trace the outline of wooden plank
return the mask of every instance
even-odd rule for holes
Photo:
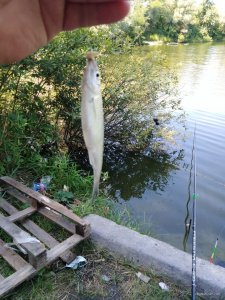
[[[8,220],[6,216],[5,218],[1,213],[0,216],[0,224],[1,228],[17,242],[25,247],[29,253],[30,251],[34,256],[38,256],[46,250],[41,243],[37,240],[36,242],[34,241],[29,242],[29,240],[32,240],[32,236],[28,233],[24,231],[16,225]]]
[[[71,211],[69,210],[64,206],[57,202],[51,200],[50,198],[28,188],[24,185],[9,177],[5,176],[0,178],[0,182],[1,181],[10,185],[16,188],[22,192],[26,194],[32,198],[37,200],[40,203],[51,208],[56,211],[64,215],[73,221],[77,224],[77,233],[82,235],[83,236],[88,236],[90,233],[90,224],[87,223],[83,220],[77,216]]]
[[[23,194],[17,190],[12,188],[13,189],[7,190],[7,194],[8,194],[19,200],[24,203],[32,205],[32,199],[29,197]]]
[[[14,251],[7,247],[6,247],[4,242],[0,239],[0,254],[4,259],[4,260],[8,262],[11,267],[13,267],[13,269],[18,270],[23,267],[27,265],[28,263],[20,256]]]
[[[51,250],[47,251],[47,264],[51,263],[65,251],[70,249],[76,245],[80,242],[85,239],[85,238],[79,235],[75,234],[70,237],[53,248]]]
[[[20,221],[20,222],[24,228],[28,230],[29,232],[35,236],[48,247],[52,248],[60,243],[59,242],[49,234],[46,232],[40,227],[32,221],[27,219],[27,220]],[[18,210],[4,199],[0,197],[0,207],[4,209],[8,214],[12,214],[17,212]],[[64,262],[68,263],[70,262],[75,258],[76,254],[70,251],[66,251],[60,255],[60,257]]]
[[[33,222],[29,220],[26,220],[22,225],[40,240],[47,246],[50,248],[52,248],[58,245],[59,243],[58,241]],[[60,254],[60,256],[59,256],[63,261],[68,263],[72,261],[76,256],[76,254],[68,250]]]
[[[37,211],[37,209],[33,207],[29,207],[21,211],[19,211],[13,214],[6,218],[10,221],[13,222],[19,221],[25,218],[26,218],[31,215]]]
[[[5,279],[0,273],[0,283]]]
[[[43,206],[41,207],[39,207],[38,212],[42,215],[46,217],[54,222],[60,226],[64,228],[68,231],[73,234],[76,233],[76,225],[72,222],[67,219],[60,214],[59,213],[55,213],[54,210],[50,210]],[[18,199],[24,203],[30,202],[31,200],[31,198],[29,198],[17,191],[15,191],[11,190],[7,193],[14,197]]]
[[[38,212],[47,218],[51,220],[60,226],[64,228],[68,231],[73,234],[76,233],[76,225],[68,220],[60,214],[58,213],[56,213],[52,210],[46,208],[46,207],[43,207],[39,208]]]
[[[7,212],[9,214],[13,214],[17,212],[18,212],[18,210],[3,198],[1,196],[0,198],[0,207],[4,209],[6,213]]]
[[[46,258],[46,249],[43,244],[42,245],[39,241],[35,242],[26,242],[28,241],[32,238],[30,234],[24,231],[16,225],[8,220],[7,218],[0,214],[0,225],[3,230],[8,234],[17,242],[28,252],[29,258],[29,262],[36,268],[39,264],[43,264]]]
[[[26,280],[27,280],[34,276],[37,272],[38,271],[29,264],[27,265],[11,275],[6,278],[1,282],[0,283],[0,297],[2,297],[12,290],[17,286]]]

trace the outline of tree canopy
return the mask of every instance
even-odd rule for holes
[[[222,40],[225,34],[224,23],[213,1],[211,0],[203,0],[198,6],[194,0],[149,0],[143,1],[139,0],[133,4],[133,12],[127,20],[129,22],[131,30],[130,33],[132,37],[134,35],[133,28],[138,28],[138,33],[135,34],[139,36],[138,41],[149,40],[156,40],[180,42],[198,42],[205,41]]]
[[[140,51],[131,50],[132,39],[117,25],[63,32],[48,45],[17,64],[4,66],[0,70],[0,156],[1,160],[0,169],[1,174],[9,174],[14,170],[30,166],[34,173],[43,162],[43,157],[50,157],[59,151],[68,153],[77,159],[85,157],[84,153],[85,149],[81,129],[80,111],[81,89],[81,80],[85,63],[86,52],[91,48],[99,51],[98,62],[102,75],[102,92],[104,101],[106,154],[108,148],[110,152],[115,144],[128,151],[144,149],[149,142],[154,126],[153,116],[158,111],[164,116],[165,122],[170,118],[174,108],[179,107],[179,101],[176,97],[176,76],[169,68],[164,58],[156,51],[141,55]]]

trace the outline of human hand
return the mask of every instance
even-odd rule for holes
[[[0,64],[12,63],[20,60],[32,53],[40,47],[46,44],[58,33],[63,30],[71,30],[75,28],[101,24],[106,24],[120,20],[129,12],[129,1],[125,0],[0,0]]]

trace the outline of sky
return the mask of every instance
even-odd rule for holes
[[[217,7],[221,15],[222,14],[224,17],[225,15],[225,0],[213,0]],[[203,1],[201,0],[197,0],[198,1],[195,1],[199,3]]]
[[[217,6],[221,14],[222,13],[224,16],[225,14],[225,1],[223,0],[214,0],[214,2]]]

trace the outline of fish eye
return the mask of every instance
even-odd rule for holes
[[[99,73],[96,73],[96,77],[98,78],[100,76]]]

